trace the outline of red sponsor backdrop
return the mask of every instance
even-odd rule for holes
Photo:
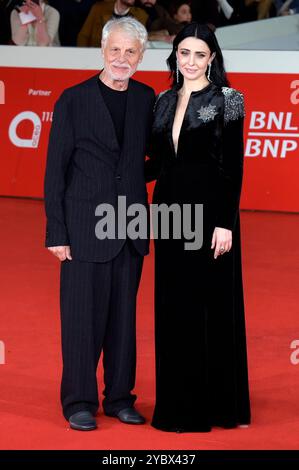
[[[273,210],[299,212],[299,194],[297,182],[299,174],[299,81],[296,75],[288,74],[266,74],[230,73],[231,85],[244,93],[246,106],[245,135],[245,171],[241,207],[248,209]],[[63,89],[94,75],[97,71],[62,70],[27,68],[5,68],[0,68],[0,84],[5,96],[0,101],[0,195],[35,197],[43,197],[43,182],[48,138],[51,122],[54,103]],[[152,86],[158,92],[168,87],[168,74],[164,72],[137,72],[135,78]]]

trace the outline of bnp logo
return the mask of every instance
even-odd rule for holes
[[[0,104],[5,104],[5,87],[4,82],[0,80]]]

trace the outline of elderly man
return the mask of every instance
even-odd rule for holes
[[[96,373],[100,355],[103,350],[104,378],[105,384],[103,408],[106,415],[114,417],[125,423],[142,424],[144,419],[133,406],[137,397],[131,393],[135,383],[136,355],[135,325],[136,299],[144,255],[148,253],[148,240],[117,237],[98,239],[95,228],[98,220],[95,216],[97,205],[106,203],[117,209],[118,196],[125,196],[127,205],[136,203],[147,205],[147,196],[144,175],[144,162],[150,131],[155,94],[151,88],[130,78],[133,74],[142,58],[148,35],[143,25],[131,17],[109,21],[104,27],[102,41],[104,68],[101,73],[86,81],[64,91],[55,106],[49,144],[45,183],[45,200],[47,220],[46,247],[61,261],[61,312],[63,367],[61,398],[65,418],[69,421],[71,428],[79,430],[91,430],[96,428],[95,415],[99,407]]]

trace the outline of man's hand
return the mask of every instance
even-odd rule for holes
[[[56,246],[52,247],[48,247],[48,250],[61,261],[65,261],[66,259],[71,260],[72,260],[70,248],[70,246]]]
[[[229,252],[232,246],[232,231],[224,228],[216,227],[215,228],[213,234],[212,240],[211,249],[215,248],[214,255],[214,259],[216,259],[219,255],[223,255],[224,253]]]

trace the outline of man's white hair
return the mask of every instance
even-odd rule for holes
[[[119,29],[129,34],[140,42],[143,51],[145,50],[148,38],[147,30],[139,21],[132,17],[124,17],[122,18],[112,19],[107,22],[104,26],[102,33],[102,47],[104,47],[108,37],[111,32],[116,29]]]

